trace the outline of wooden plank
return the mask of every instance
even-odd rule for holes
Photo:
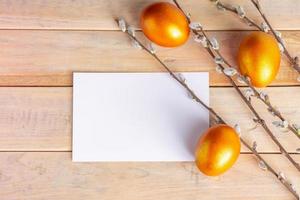
[[[198,171],[192,162],[175,163],[177,162],[127,163],[72,163],[70,153],[43,153],[39,152],[33,153],[25,153],[3,152],[0,155],[0,196],[4,199],[15,199],[30,200],[45,199],[49,200],[64,199],[67,197],[71,200],[84,199],[94,200],[98,199],[109,200],[122,199],[126,200],[155,199],[191,200],[203,198],[210,200],[220,199],[225,200],[251,199],[260,200],[289,200],[294,198],[275,177],[269,173],[260,169],[257,164],[257,160],[251,155],[241,155],[232,169],[222,176],[214,178],[205,176]],[[299,192],[300,184],[299,174],[283,159],[281,155],[263,155],[274,167],[278,171],[283,171],[290,181],[294,184],[297,191]],[[293,157],[300,163],[300,154]]]
[[[131,23],[137,26],[139,14],[145,6],[154,1],[134,0],[116,0],[112,1],[102,0],[80,0],[76,1],[70,0],[22,0],[12,1],[6,0],[0,2],[0,29],[68,29],[101,30],[116,30],[117,28],[113,20],[116,17],[123,16]],[[239,18],[229,13],[218,11],[214,5],[209,1],[185,0],[187,1],[179,1],[186,12],[190,12],[194,21],[199,21],[209,30],[216,30],[249,29],[249,27],[240,22]],[[285,0],[283,4],[281,0],[262,0],[261,3],[266,14],[270,19],[275,28],[283,30],[300,30],[300,25],[299,18],[300,2],[297,0]],[[261,20],[257,11],[249,1],[241,0],[224,0],[224,2],[243,5],[248,15],[260,24]]]
[[[11,87],[9,88],[0,88],[0,114],[0,134],[1,140],[0,142],[1,150],[70,150],[71,146],[71,107],[72,103],[71,88],[17,88]]]
[[[20,88],[14,87],[0,87],[0,151],[71,151],[71,146],[72,100],[72,89],[61,87],[56,88],[38,87],[24,87]],[[232,88],[210,88],[211,105],[232,125],[239,123],[242,129],[242,137],[246,139],[249,143],[256,141],[258,145],[258,150],[262,152],[279,152],[277,147],[271,142],[269,138],[261,128],[257,128],[252,130],[255,125],[252,121],[252,116],[245,105],[240,99]],[[296,123],[300,124],[300,115],[298,101],[300,98],[300,87],[280,87],[278,88],[270,88],[266,89],[273,103],[279,107],[283,114],[290,120]],[[296,149],[299,148],[300,141],[291,133],[282,132],[270,124],[271,128],[287,150],[292,153],[296,153]],[[261,104],[253,100],[253,102],[264,118],[268,118],[267,122],[272,122],[274,119],[265,109]],[[243,147],[242,152],[248,152]],[[284,97],[284,102],[281,97]]]
[[[73,71],[124,72],[131,72],[162,71],[163,68],[150,56],[143,51],[138,50],[132,47],[127,36],[121,32],[109,31],[26,31],[2,30],[0,33],[0,86],[72,86],[72,77],[71,75]],[[191,39],[187,44],[181,47],[172,49],[162,48],[158,48],[158,54],[174,71],[210,71],[210,85],[215,86],[223,86],[229,84],[225,77],[219,74],[215,70],[215,65],[204,49],[200,47]],[[221,51],[230,62],[235,64],[235,57],[238,46],[241,39],[247,32],[210,32],[209,35],[214,36],[219,39],[222,47]],[[274,85],[295,85],[300,83],[296,81],[297,77],[297,73],[289,67],[286,58],[283,58],[281,70],[273,84]],[[292,54],[300,53],[300,31],[290,32],[283,32],[283,35]]]

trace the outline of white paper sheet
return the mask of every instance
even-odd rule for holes
[[[205,109],[190,98],[185,90],[173,79],[166,73],[74,73],[73,82],[74,86],[73,91],[73,161],[81,162],[94,161],[190,161],[194,160],[194,149],[198,139],[202,132],[209,127],[209,117],[208,113]],[[209,101],[209,92],[208,73],[182,73],[186,79],[188,84],[201,99],[208,104]]]

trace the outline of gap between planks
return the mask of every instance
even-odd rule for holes
[[[72,153],[72,150],[40,150],[0,150],[0,153]],[[258,152],[259,154],[264,155],[282,155],[282,153],[278,152]],[[253,153],[249,152],[240,152],[241,155],[253,155]],[[288,154],[293,155],[299,155],[300,153],[297,153],[291,152]],[[173,161],[176,162],[193,162],[191,161]],[[147,162],[146,160],[145,162]]]

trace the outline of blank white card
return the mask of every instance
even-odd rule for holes
[[[209,125],[209,114],[203,107],[191,99],[185,89],[167,73],[74,73],[73,78],[73,161],[81,162],[96,161],[190,161],[194,160],[194,151],[198,138]],[[209,101],[209,92],[208,73],[183,73],[187,83],[193,90],[207,105]]]

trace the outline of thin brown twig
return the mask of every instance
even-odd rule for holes
[[[291,57],[282,40],[276,33],[261,10],[261,7],[258,2],[256,4],[254,0],[251,0],[252,2],[256,7],[259,11],[268,26],[269,26],[272,33],[276,39],[282,46],[284,50],[284,53],[297,71],[300,72],[299,64],[296,62],[298,62],[296,58],[294,59]],[[283,122],[285,121],[288,122],[278,110],[273,106],[269,100],[262,97],[261,98],[260,92],[257,91],[251,84],[248,80],[245,80],[246,85],[251,88],[254,93],[255,97],[259,99],[261,101],[267,106],[267,110]],[[216,1],[216,5],[218,8],[226,10],[235,14],[239,16],[239,14],[236,8],[230,5],[222,3],[221,1]],[[261,27],[251,19],[245,15],[243,15],[242,19],[250,26],[256,27],[259,31],[263,31],[265,30]],[[298,139],[300,139],[300,135],[297,129],[294,127],[289,123],[288,124],[287,129],[291,131]],[[230,64],[224,60],[226,64],[230,67]]]
[[[259,0],[250,0],[257,9],[263,19],[270,29],[273,35],[276,39],[282,46],[284,51],[284,53],[289,60],[290,63],[293,68],[300,74],[300,70],[299,61],[298,57],[294,57],[294,59],[288,51],[285,45],[281,39],[276,33],[274,29],[271,25],[269,21],[266,16],[262,10],[261,6],[260,5]]]
[[[133,35],[126,29],[125,32],[131,39],[138,43],[138,45],[156,60],[156,61],[160,63],[173,79],[177,81],[183,88],[187,90],[187,91],[194,100],[205,108],[215,117],[218,122],[218,123],[227,124],[223,119],[215,110],[204,103],[194,92],[188,85],[185,81],[180,79],[156,54],[150,50],[138,39]],[[256,150],[256,148],[250,146],[244,139],[240,138],[241,141],[243,145],[245,145],[247,149],[248,149],[256,156],[259,161],[263,163],[267,170],[273,174],[298,200],[299,196],[290,183],[282,176],[274,170],[271,166]]]
[[[255,116],[255,122],[259,123],[263,128],[265,131],[273,141],[279,148],[279,149],[283,154],[292,164],[300,173],[300,166],[289,154],[286,150],[281,144],[272,132],[267,125],[265,121],[259,114],[252,105],[250,101],[247,100],[247,99],[240,89],[234,81],[232,77],[223,73],[225,75],[239,95],[246,104],[247,106]],[[222,56],[219,51],[215,51],[215,49],[211,48],[213,45],[211,41],[209,39],[202,27],[200,27],[200,32],[194,29],[192,29],[192,32],[198,37],[204,36],[206,39],[209,45],[205,47],[205,48],[214,60],[215,59],[217,58],[216,53],[218,56]],[[179,4],[176,0],[172,0],[178,8],[185,14],[188,21],[190,24],[191,22],[190,18],[189,18],[185,13]],[[225,67],[221,64],[217,64],[222,70],[224,72]]]
[[[218,1],[217,0],[216,5],[219,9],[223,9],[233,13],[237,15],[238,15],[238,13],[235,7],[228,5],[221,3],[223,2]],[[259,30],[263,31],[263,29],[251,19],[247,16],[244,16],[243,19],[247,25],[248,24],[250,26],[256,27]]]
[[[248,87],[254,92],[254,96],[257,98],[267,106],[267,110],[275,116],[281,120],[281,122],[288,122],[277,109],[272,105],[268,96],[264,95],[264,98],[261,94],[256,88],[252,86],[251,82],[246,78],[243,79],[243,80]],[[233,68],[233,67],[225,58],[220,52],[219,50],[213,50],[216,52],[217,56],[221,58],[228,67]],[[296,129],[289,123],[288,123],[287,128],[299,139],[300,139],[300,135]],[[201,31],[203,35],[207,38],[209,38],[208,37],[202,29]],[[231,78],[230,82],[233,82],[234,86],[235,84],[232,78],[230,77]],[[240,77],[242,77],[242,75],[241,74],[237,72]],[[224,69],[224,68],[225,67],[221,68]]]
[[[300,71],[299,60],[297,56],[293,58],[287,49],[283,41],[278,35],[274,29],[271,25],[269,21],[263,11],[260,5],[259,0],[251,0],[251,1],[260,14],[264,21],[270,29],[270,30],[272,34],[280,45],[281,45],[283,49],[283,53],[285,54],[288,59],[290,63],[292,68],[298,72],[299,75],[300,73]],[[233,13],[239,16],[250,26],[254,27],[261,31],[265,31],[264,29],[247,16],[246,15],[240,16],[236,8],[231,5],[222,3],[220,0],[213,0],[211,1],[215,2],[217,7],[221,9],[223,9]]]

